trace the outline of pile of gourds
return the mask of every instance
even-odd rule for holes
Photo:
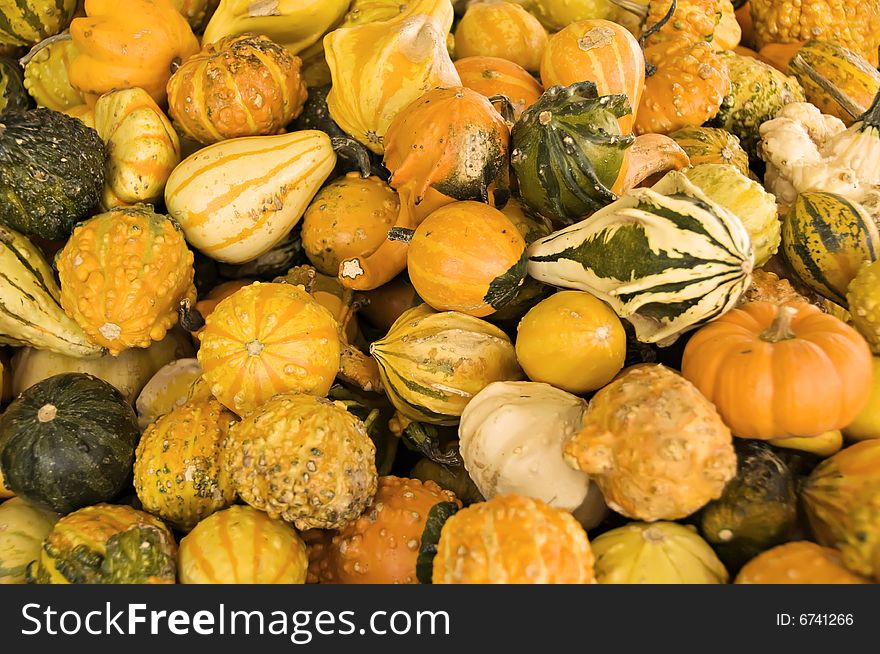
[[[872,583],[880,575],[880,1],[729,0],[152,0],[0,0],[0,583]]]

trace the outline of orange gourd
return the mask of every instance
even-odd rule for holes
[[[722,17],[722,8],[720,0],[678,0],[675,10],[670,20],[664,24],[660,30],[646,39],[648,46],[668,40],[684,37],[692,41],[712,41],[715,31]],[[647,10],[647,15],[644,22],[644,27],[648,28],[662,21],[671,8],[672,0],[650,0]]]
[[[596,83],[599,96],[623,93],[629,98],[633,113],[620,118],[621,130],[626,134],[631,132],[645,84],[645,59],[640,44],[625,27],[606,20],[597,19],[580,21],[570,25],[551,37],[541,62],[541,79],[545,89],[557,85],[568,86],[576,82],[589,81]]]
[[[140,87],[147,91],[160,106],[166,102],[166,85],[175,67],[199,50],[199,44],[188,23],[171,0],[85,0],[86,16],[74,19],[70,27],[70,33],[78,53],[71,63],[68,72],[71,84],[80,91],[90,95],[92,103],[99,96],[109,91],[125,88]]]
[[[489,98],[500,95],[504,96],[513,104],[514,120],[518,120],[524,110],[536,102],[543,92],[543,87],[533,76],[520,66],[510,61],[495,57],[473,56],[456,60],[455,65],[461,79],[462,85]]]
[[[809,437],[845,427],[856,417],[869,399],[872,381],[872,357],[866,341],[851,327],[813,305],[802,303],[775,304],[766,302],[753,302],[733,310],[697,331],[685,347],[681,373],[715,404],[723,419],[736,436],[764,440],[782,437]]]
[[[214,310],[219,303],[239,290],[253,283],[256,279],[238,279],[224,282],[223,282],[214,287],[203,299],[198,300],[195,304],[195,308],[203,318],[207,318]],[[196,344],[200,343],[201,337],[204,327],[192,332]]]
[[[487,56],[503,58],[531,71],[537,71],[540,65],[542,55],[548,39],[546,31],[538,19],[518,4],[501,0],[484,0],[470,4],[455,31],[455,50],[457,58],[476,56]]]
[[[267,135],[283,132],[285,126],[300,114],[308,93],[300,75],[301,60],[263,35],[248,35],[227,37],[206,46],[202,51],[186,60],[168,81],[169,114],[185,135],[204,144],[237,137]]]
[[[784,74],[789,74],[789,63],[793,57],[797,54],[805,42],[800,41],[789,43],[770,43],[761,48],[758,52],[758,59],[763,62],[772,66]]]
[[[840,553],[832,548],[824,547],[810,541],[792,541],[767,550],[750,561],[741,569],[734,582],[736,584],[861,584],[870,583],[865,579],[852,573],[842,564]]]

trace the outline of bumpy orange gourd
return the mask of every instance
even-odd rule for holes
[[[181,300],[195,301],[193,257],[179,228],[167,217],[154,213],[149,205],[136,205],[97,215],[76,228],[56,259],[61,285],[61,300],[64,311],[76,321],[92,341],[108,349],[115,356],[128,347],[148,347],[152,342],[161,340],[178,319],[177,310]]]
[[[693,42],[684,37],[678,37],[649,46],[645,51],[646,60],[657,68],[654,74],[647,77],[635,123],[636,134],[655,133],[665,134],[688,126],[699,126],[717,114],[725,97],[731,93],[731,80],[726,66],[713,48],[707,42]]]
[[[442,528],[434,563],[432,580],[434,584],[484,584],[488,583],[529,584],[596,584],[593,571],[594,557],[585,531],[569,512],[551,507],[542,501],[514,494],[501,494],[487,501],[474,504],[451,516]]]
[[[648,46],[668,40],[684,37],[692,41],[711,41],[722,16],[722,3],[718,0],[678,0],[673,16],[658,32],[648,37],[647,42]],[[671,0],[652,0],[648,5],[648,12],[644,22],[643,27],[647,29],[659,22],[669,11],[671,4]]]
[[[501,0],[484,0],[470,4],[455,30],[455,50],[457,58],[476,56],[488,56],[502,58],[517,64],[528,71],[538,71],[543,53],[548,39],[546,31],[538,19],[518,4]]]
[[[86,0],[85,9],[87,16],[74,19],[69,29],[78,53],[70,65],[68,72],[71,84],[84,93],[98,96],[109,91],[123,88],[140,87],[147,91],[156,102],[162,105],[166,99],[166,85],[175,67],[199,50],[199,44],[189,25],[171,0]]]
[[[713,406],[695,387],[680,375],[661,365],[648,364],[630,367],[594,396],[584,417],[582,429],[571,437],[564,447],[564,458],[568,464],[589,474],[598,485],[609,507],[628,517],[646,521],[679,519],[690,515],[712,500],[720,497],[725,485],[736,473],[736,459],[730,431]]]
[[[767,302],[753,302],[732,311],[697,331],[687,344],[682,359],[682,374],[716,405],[725,422],[737,437],[759,439],[814,436],[844,427],[856,417],[868,400],[873,375],[871,352],[865,340],[850,326],[808,303],[789,303],[781,306]]]
[[[441,489],[435,482],[387,476],[378,478],[378,487],[370,508],[356,520],[331,533],[327,531],[326,538],[310,545],[310,571],[320,583],[366,584],[417,584],[416,566],[422,534],[431,508],[439,502],[455,502],[461,506],[451,491]]]
[[[773,548],[762,553],[750,561],[741,569],[734,582],[736,584],[864,584],[869,582],[846,569],[841,562],[840,553],[833,549],[821,546],[809,541],[793,541]]]
[[[511,101],[514,112],[514,120],[518,120],[524,110],[536,102],[543,92],[541,84],[522,67],[510,61],[496,57],[475,56],[457,59],[455,65],[461,79],[461,85],[490,98],[501,94]]]
[[[435,211],[422,222],[412,235],[407,258],[409,278],[420,297],[438,311],[456,311],[477,317],[488,316],[511,301],[522,283],[525,273],[525,241],[516,227],[501,211],[482,203],[469,201],[452,203]]]
[[[557,85],[568,86],[579,81],[592,81],[596,83],[599,95],[625,94],[629,99],[633,114],[620,117],[621,130],[625,134],[630,133],[639,107],[645,83],[645,59],[640,44],[627,29],[620,25],[606,20],[596,19],[576,22],[553,35],[550,39],[541,62],[541,79],[545,89]]]
[[[300,76],[301,60],[264,36],[247,34],[242,36],[226,37],[215,43],[209,44],[199,53],[187,59],[168,81],[169,114],[186,136],[205,144],[238,137],[276,134],[301,113],[308,92]]]
[[[206,320],[198,356],[204,379],[208,382],[215,397],[238,415],[245,415],[279,393],[293,391],[317,395],[327,395],[340,365],[340,345],[337,325],[330,312],[315,301],[303,288],[289,284],[269,283],[255,283],[238,291],[218,304]]]

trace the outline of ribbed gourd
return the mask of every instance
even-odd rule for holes
[[[96,216],[78,226],[56,259],[61,285],[61,302],[66,312],[74,318],[92,340],[116,355],[128,347],[147,347],[154,341],[161,340],[177,320],[177,309],[182,300],[195,301],[196,292],[194,284],[193,256],[176,224],[165,216],[155,213],[150,205],[136,205],[129,208],[119,208]]]
[[[10,0],[0,5],[0,45],[31,46],[46,38],[62,32],[69,24],[77,7],[77,0]]]
[[[78,53],[76,46],[71,39],[54,39],[50,38],[35,47],[26,57],[27,62],[24,66],[24,86],[39,106],[62,112],[84,104],[86,100],[84,94],[71,85],[67,68]]]
[[[744,175],[749,175],[749,163],[748,156],[741,146],[738,137],[723,129],[699,126],[701,127],[686,127],[669,134],[686,152],[690,160],[691,165],[695,166],[706,163],[734,165]]]
[[[748,232],[740,219],[710,199],[682,173],[673,170],[652,188],[634,188],[618,200],[584,220],[533,243],[527,251],[529,275],[544,283],[587,291],[609,304],[619,315],[632,323],[640,341],[667,344],[674,342],[680,334],[717,317],[734,307],[741,293],[748,287],[754,256]]]
[[[504,332],[483,320],[457,312],[436,312],[426,305],[421,305],[403,313],[391,327],[385,337],[373,343],[369,350],[378,364],[383,385],[390,400],[403,415],[412,420],[441,425],[454,425],[470,399],[492,381],[515,381],[523,377],[516,359],[514,347]]]
[[[184,532],[192,529],[200,520],[232,503],[235,493],[224,459],[227,431],[237,418],[215,399],[205,400],[193,400],[163,416],[145,430],[136,449],[134,467],[134,486],[144,509]]]
[[[495,57],[474,56],[456,59],[455,65],[460,77],[462,86],[469,88],[489,98],[503,94],[511,103],[513,108],[513,119],[517,121],[524,111],[538,100],[543,92],[543,86],[523,68],[508,60]]]

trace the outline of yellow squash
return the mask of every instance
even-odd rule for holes
[[[38,105],[57,111],[63,111],[85,103],[85,96],[70,84],[68,73],[68,66],[78,53],[75,45],[71,39],[59,37],[54,38],[50,38],[34,47],[22,61],[26,61],[24,68],[24,85]]]

